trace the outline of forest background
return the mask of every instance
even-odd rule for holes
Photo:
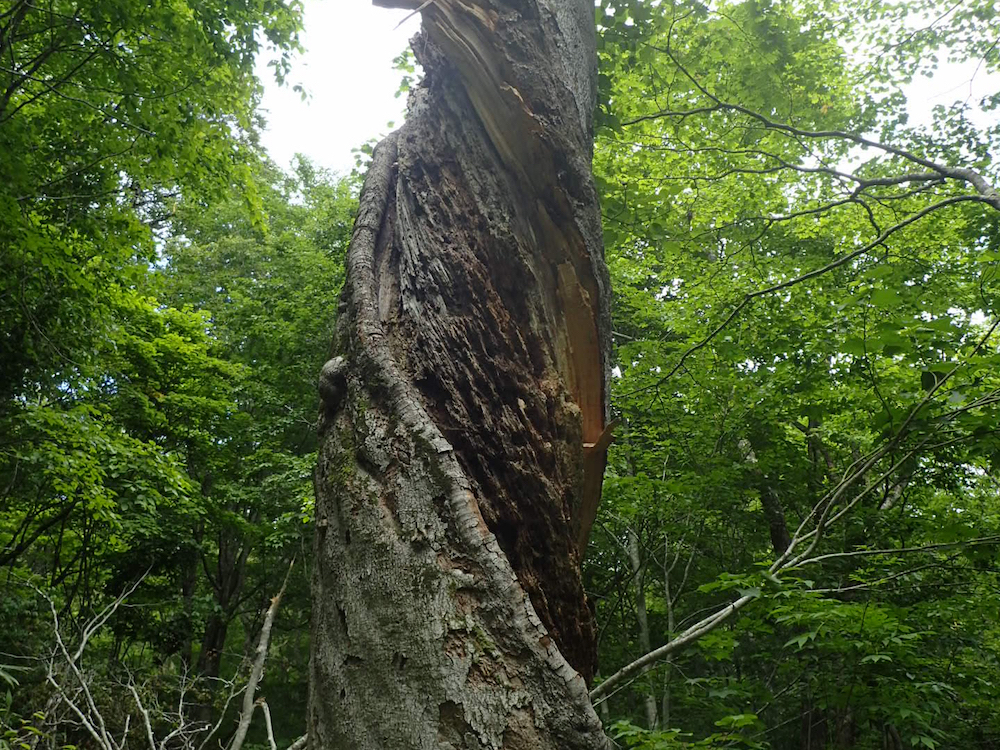
[[[1000,86],[982,86],[1000,67],[1000,22],[990,0],[662,2],[624,0],[597,5],[601,89],[594,159],[614,292],[614,412],[619,424],[584,573],[601,632],[595,700],[612,736],[625,747],[863,748],[998,747],[1000,693],[1000,445],[995,408],[1000,395],[997,155]],[[283,589],[258,698],[268,711],[249,726],[248,744],[287,747],[305,730],[317,374],[328,350],[358,187],[358,173],[337,176],[301,158],[286,172],[262,149],[258,54],[275,60],[267,74],[291,87],[302,24],[301,6],[265,0],[181,0],[165,3],[6,0],[0,7],[0,711],[2,748],[224,745],[236,750],[243,697],[272,596]],[[911,122],[912,99],[940,67],[968,72],[948,99]],[[402,92],[420,80],[405,52],[396,60]],[[657,649],[658,657],[618,675],[616,670]]]

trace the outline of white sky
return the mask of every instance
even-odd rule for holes
[[[346,173],[354,166],[353,148],[388,132],[387,122],[401,123],[406,97],[394,98],[402,73],[392,68],[392,60],[407,47],[409,38],[419,29],[419,16],[412,17],[398,29],[394,27],[411,12],[372,7],[371,0],[305,0],[305,27],[302,37],[306,52],[294,60],[289,83],[302,83],[310,96],[306,102],[288,86],[277,87],[269,70],[260,64],[258,72],[265,85],[263,108],[268,125],[261,140],[276,163],[286,168],[296,153],[304,153],[320,166]],[[997,75],[990,76],[973,62],[962,65],[943,65],[932,80],[920,79],[907,90],[913,124],[929,124],[931,107],[971,96],[972,103],[998,86]],[[978,126],[990,125],[991,115],[973,117]]]
[[[406,97],[393,98],[403,73],[393,69],[392,60],[407,48],[408,40],[419,28],[419,15],[412,18],[398,29],[394,28],[410,11],[374,8],[369,0],[305,0],[305,27],[302,37],[306,52],[294,60],[288,86],[278,88],[269,69],[259,66],[258,73],[265,85],[263,107],[268,126],[262,137],[263,145],[280,166],[287,167],[296,153],[304,153],[320,166],[347,173],[354,165],[352,150],[372,138],[387,133],[389,120],[401,123]],[[302,83],[311,97],[305,102],[290,88],[293,83]]]
[[[1000,75],[988,71],[973,59],[960,64],[942,62],[932,79],[918,77],[910,86],[903,89],[908,98],[908,107],[912,120],[911,124],[928,125],[932,124],[931,109],[937,105],[949,106],[957,101],[967,101],[972,107],[971,120],[978,128],[985,128],[994,124],[996,113],[987,113],[980,110],[977,105],[983,97],[1000,89]]]

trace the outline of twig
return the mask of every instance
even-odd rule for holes
[[[803,560],[794,565],[790,565],[783,569],[783,573],[808,565],[835,559],[846,559],[858,557],[881,555],[895,555],[922,552],[930,552],[959,547],[966,547],[995,544],[1000,543],[1000,535],[955,542],[932,544],[917,547],[877,549],[871,550],[859,550],[851,552],[830,553]]]
[[[405,17],[394,27],[394,31],[399,28],[411,18],[419,13],[436,1],[434,0],[426,0],[424,3]]]

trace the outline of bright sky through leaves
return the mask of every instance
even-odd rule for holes
[[[392,60],[407,47],[409,38],[419,30],[419,15],[396,27],[411,12],[374,7],[369,0],[305,0],[304,54],[295,60],[288,86],[279,87],[262,63],[257,68],[265,87],[263,106],[268,125],[261,139],[266,149],[279,165],[287,166],[296,153],[304,153],[318,165],[345,173],[355,165],[352,150],[372,138],[386,134],[388,122],[401,123],[406,98],[395,96],[402,73],[393,69]],[[931,107],[969,97],[973,103],[990,90],[991,76],[973,63],[954,65],[944,62],[932,81],[920,78],[909,88],[910,112],[915,122],[929,123]],[[300,82],[310,96],[305,102],[290,86]]]
[[[297,152],[307,155],[318,165],[346,173],[355,165],[352,150],[371,138],[388,132],[388,121],[401,122],[406,98],[394,96],[402,74],[392,68],[392,60],[406,48],[410,37],[419,29],[419,16],[415,16],[399,27],[395,28],[410,12],[373,7],[370,0],[305,0],[305,30],[302,36],[306,52],[295,60],[288,86],[279,87],[268,70],[261,63],[257,68],[265,86],[263,105],[268,127],[262,138],[264,146],[279,165],[286,166]],[[310,95],[306,102],[290,87],[300,82]]]

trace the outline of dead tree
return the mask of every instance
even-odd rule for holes
[[[590,0],[375,0],[383,5],[421,10],[424,28],[412,44],[425,76],[411,97],[406,124],[377,147],[362,191],[333,353],[321,376],[323,438],[318,467],[309,741],[312,750],[406,748],[604,748],[608,744],[586,692],[596,661],[593,620],[581,583],[580,560],[597,508],[608,440],[609,298],[598,203],[591,173],[592,131],[596,73],[594,11]]]

